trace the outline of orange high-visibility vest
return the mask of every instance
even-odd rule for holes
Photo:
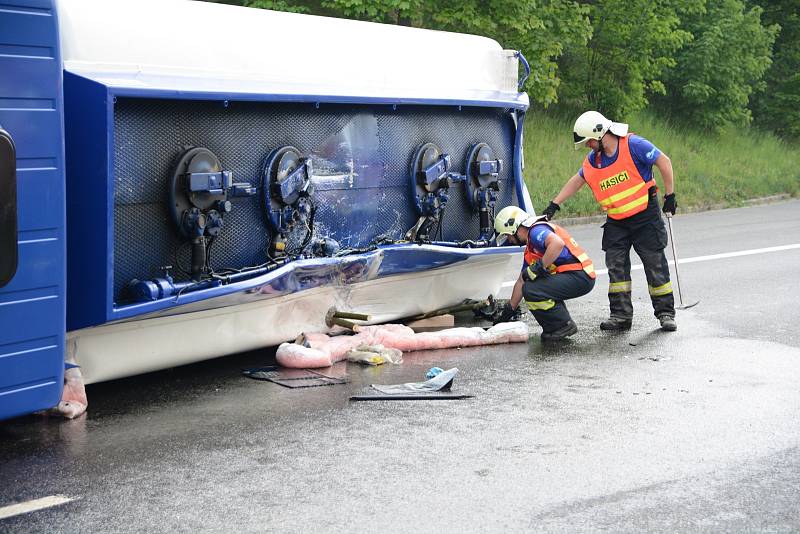
[[[648,192],[649,188],[656,185],[655,179],[645,182],[638,170],[632,158],[629,148],[628,139],[632,133],[627,136],[619,138],[618,155],[616,161],[606,168],[594,168],[586,158],[582,165],[584,179],[591,189],[597,201],[612,219],[620,220],[629,217],[646,209],[648,204]]]
[[[531,227],[541,224],[547,225],[563,240],[568,251],[577,259],[579,263],[575,263],[551,266],[550,270],[555,273],[576,270],[584,270],[594,280],[596,276],[592,261],[584,250],[566,230],[556,224],[542,221],[535,224]],[[524,253],[524,259],[530,266],[542,258],[542,254],[537,253],[533,248],[531,241],[529,240]]]

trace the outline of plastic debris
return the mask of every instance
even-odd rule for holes
[[[385,394],[403,394],[419,392],[447,391],[451,390],[452,382],[459,371],[458,368],[453,368],[446,371],[443,371],[432,378],[424,382],[399,384],[395,385],[384,385],[372,384],[371,387]]]
[[[351,396],[349,400],[440,400],[470,398],[471,395],[450,393],[454,378],[459,372],[458,368],[453,368],[442,372],[424,382],[387,385],[372,384],[369,389],[363,394]]]
[[[402,363],[402,351],[392,348],[387,348],[380,344],[376,345],[361,345],[356,348],[351,350],[346,353],[346,359],[350,362],[376,366],[386,363],[398,364]]]
[[[443,372],[443,369],[439,367],[431,367],[433,368],[429,369],[425,376],[427,380],[433,378],[439,374]]]

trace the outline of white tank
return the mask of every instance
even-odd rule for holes
[[[505,50],[494,40],[478,36],[332,18],[280,12],[188,0],[57,0],[64,69],[110,86],[157,90],[266,95],[297,95],[369,99],[405,101],[428,100],[451,100],[457,102],[510,102],[521,108],[527,106],[528,96],[517,92],[518,61],[513,51]]]

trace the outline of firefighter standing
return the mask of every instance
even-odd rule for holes
[[[668,264],[664,251],[667,244],[667,233],[659,210],[656,185],[653,175],[653,166],[658,168],[664,182],[665,192],[663,210],[668,217],[674,215],[677,205],[675,198],[672,161],[648,140],[628,132],[628,124],[612,122],[596,111],[587,111],[576,120],[573,131],[576,150],[583,146],[591,149],[578,173],[571,177],[543,213],[550,220],[564,201],[574,195],[585,183],[589,185],[596,199],[607,213],[602,240],[610,282],[609,287],[610,317],[599,325],[602,330],[627,330],[631,328],[633,309],[631,300],[630,249],[634,249],[643,263],[655,316],[659,319],[663,331],[676,331],[674,302]]]
[[[522,270],[514,286],[510,300],[505,306],[495,322],[506,322],[516,314],[516,310],[523,297],[529,309],[542,328],[541,340],[546,341],[557,341],[577,333],[577,326],[571,318],[564,301],[584,295],[594,287],[596,277],[592,262],[586,253],[564,229],[557,225],[547,222],[545,218],[533,218],[518,206],[508,206],[499,212],[495,220],[495,229],[498,235],[497,244],[526,245]]]

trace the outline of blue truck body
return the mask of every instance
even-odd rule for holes
[[[16,266],[5,270],[7,276],[0,281],[0,419],[7,418],[51,407],[58,402],[63,387],[66,308],[65,175],[64,170],[63,81],[56,14],[50,0],[15,0],[14,5],[0,4],[0,127],[16,149],[2,151],[2,165],[7,169],[0,177],[0,208],[5,214],[0,231],[7,238],[0,241],[0,256],[8,263],[16,256]]]

